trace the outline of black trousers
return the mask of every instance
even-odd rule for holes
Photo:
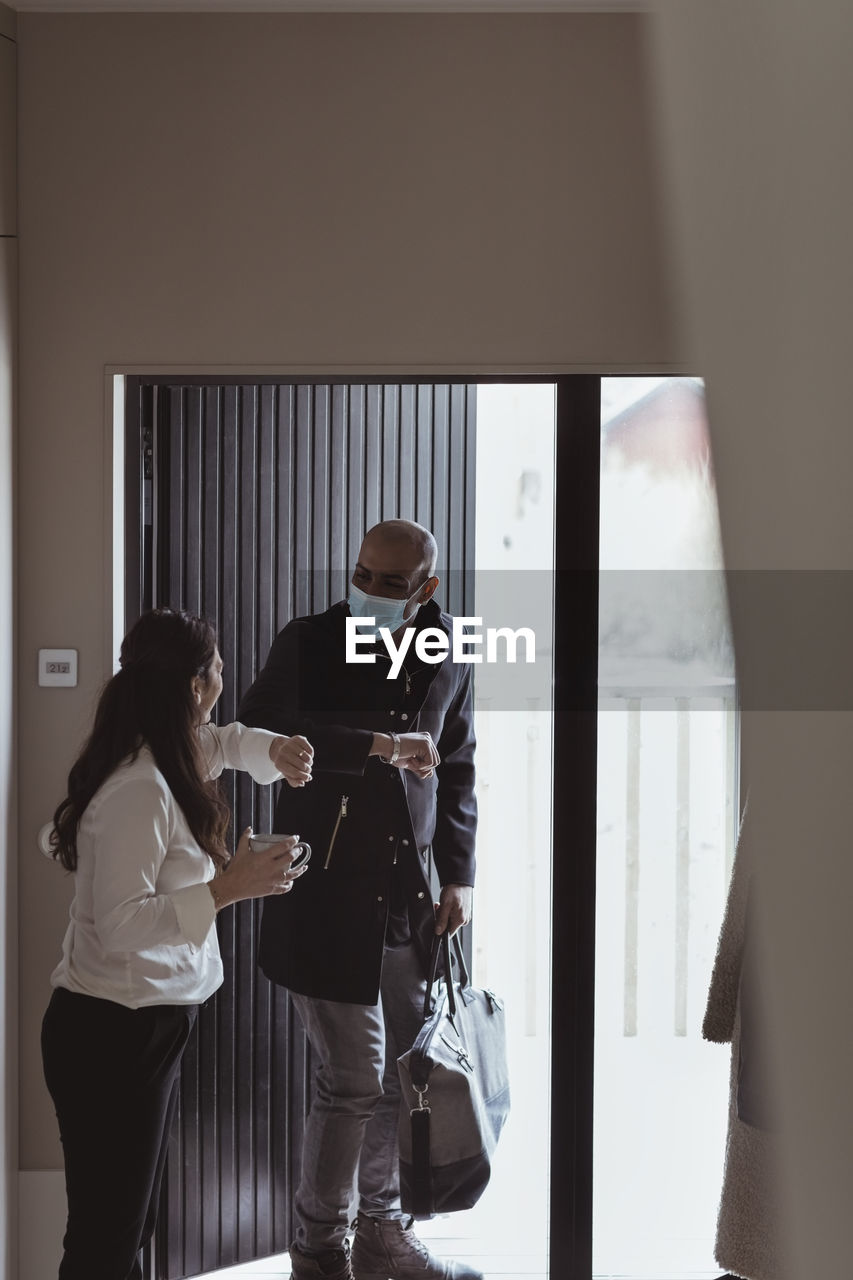
[[[153,1233],[170,1129],[176,1102],[180,1062],[197,1014],[197,1006],[158,1005],[133,1010],[119,1004],[58,988],[54,992],[41,1027],[45,1079],[56,1109],[64,1154],[68,1215],[59,1280],[142,1280],[140,1252]]]

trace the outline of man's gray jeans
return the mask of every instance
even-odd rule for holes
[[[422,1024],[426,981],[412,943],[384,951],[379,1003],[373,1006],[335,1002],[290,993],[311,1046],[314,1071],[312,1099],[304,1137],[302,1176],[294,1201],[295,1241],[302,1253],[315,1254],[341,1247],[357,1210],[372,1217],[401,1218],[397,1137],[400,1101],[396,1059],[410,1048]]]

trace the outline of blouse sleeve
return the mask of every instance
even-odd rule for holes
[[[170,792],[153,777],[130,778],[103,797],[91,819],[94,852],[93,891],[93,924],[103,950],[108,953],[146,950],[156,946],[203,945],[215,917],[215,904],[206,882],[213,875],[213,864],[200,852],[200,872],[205,879],[167,894],[157,892],[158,875],[168,849],[171,825]]]
[[[266,784],[280,780],[283,776],[269,758],[270,744],[280,735],[263,729],[249,728],[238,721],[221,727],[211,724],[200,726],[199,733],[202,747],[208,766],[208,776],[215,779],[227,768],[249,772],[256,782]]]

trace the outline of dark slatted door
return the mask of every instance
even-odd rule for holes
[[[166,604],[203,614],[215,622],[226,667],[217,720],[233,720],[240,694],[252,681],[277,631],[293,616],[323,609],[346,594],[349,573],[365,529],[382,518],[411,517],[432,528],[439,544],[444,606],[456,613],[472,612],[476,387],[460,385],[361,385],[219,384],[127,379],[127,623],[152,604]],[[285,993],[267,982],[254,965],[261,907],[245,902],[220,914],[218,922],[226,983],[202,1011],[183,1065],[179,1116],[172,1140],[151,1273],[158,1280],[175,1280],[287,1250],[291,1235],[291,1200],[299,1168],[308,1093],[308,1050]],[[273,789],[255,786],[245,775],[225,774],[223,782],[235,816],[235,828],[271,829]]]

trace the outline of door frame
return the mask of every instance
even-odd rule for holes
[[[129,393],[134,385],[351,384],[550,384],[556,387],[554,574],[554,709],[552,791],[552,829],[550,1203],[559,1206],[560,1233],[549,1232],[549,1276],[577,1280],[592,1280],[593,1097],[595,937],[599,520],[602,373],[545,374],[416,372],[280,373],[149,373],[125,369],[124,424],[114,423],[123,441],[139,440],[138,398]],[[141,480],[141,450],[114,447],[114,461],[124,451],[124,511],[133,509]],[[141,572],[138,553],[141,528],[131,537],[124,521],[125,581]]]

